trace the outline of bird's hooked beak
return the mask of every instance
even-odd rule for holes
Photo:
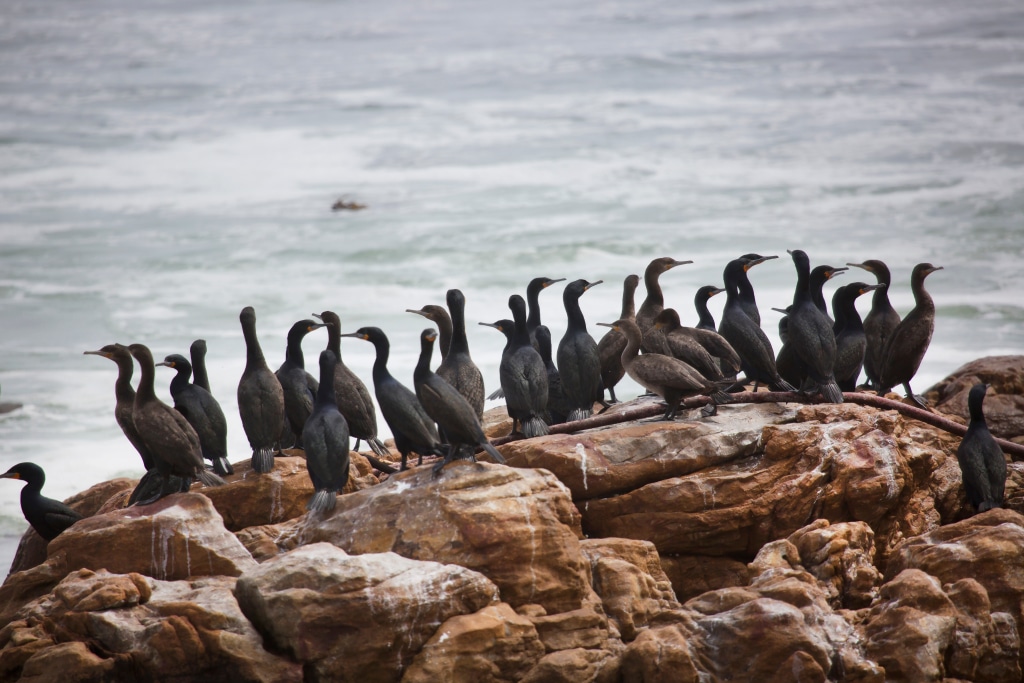
[[[559,278],[557,279],[552,279],[542,285],[542,288],[546,288],[551,285],[555,283],[564,281],[567,278]]]
[[[771,310],[781,313],[784,315],[789,315],[789,311],[785,310],[787,309],[782,309],[773,307]]]
[[[175,364],[173,361],[167,362],[169,361],[164,361],[162,362],[156,363],[155,362],[154,367],[159,367],[164,366],[172,368],[175,368]]]
[[[0,474],[0,478],[7,478],[20,480],[21,478],[20,473],[16,472],[9,471],[2,474]]]
[[[99,350],[95,351],[87,351],[83,352],[83,355],[96,355],[104,357],[112,360],[112,355],[106,352]]]
[[[927,274],[930,274],[939,270],[945,269],[941,266],[935,266],[930,269],[929,269]]]
[[[874,272],[873,268],[865,263],[847,263],[846,265],[860,268],[865,270],[869,272]]]
[[[846,267],[841,267],[839,268],[834,268],[827,272],[827,279],[830,279],[850,269]]]
[[[320,323],[318,324],[314,324],[307,327],[307,333],[319,328],[325,327],[328,325],[324,323]]]
[[[427,317],[427,315],[424,311],[420,310],[412,309],[406,309],[406,312],[412,313],[423,316],[423,317]]]
[[[496,323],[479,322],[478,325],[490,327],[503,332],[503,327]]]
[[[770,255],[768,256],[763,256],[757,259],[752,260],[748,263],[748,267],[752,267],[760,264],[766,261],[778,258],[778,255]]]
[[[716,289],[709,290],[707,293],[707,297],[710,298],[725,291],[725,289],[721,288],[714,288]]]
[[[607,327],[613,329],[619,329],[617,325],[614,323],[607,323],[599,322],[595,324],[597,325]]]
[[[354,332],[352,333],[340,334],[339,337],[349,337],[356,338],[364,340],[369,341],[369,336],[365,334],[362,334],[358,332]]]
[[[432,332],[428,334],[424,334],[423,338],[430,342],[434,342],[435,341],[437,336],[436,333]]]
[[[884,289],[886,287],[885,283],[879,283],[874,285],[869,285],[865,287],[861,288],[859,293],[862,295],[868,292],[880,289]]]
[[[665,266],[665,271],[681,265],[691,264],[694,262],[691,260],[674,260]]]
[[[584,292],[595,286],[599,284],[603,283],[603,280],[599,280],[597,281],[588,283],[584,288]]]

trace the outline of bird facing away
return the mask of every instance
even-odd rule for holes
[[[14,465],[0,477],[24,481],[25,485],[21,492],[21,508],[26,519],[39,535],[48,542],[54,538],[83,517],[83,516],[62,502],[42,496],[41,490],[45,482],[45,474],[41,467],[33,463],[25,462]]]
[[[716,324],[713,316],[708,309],[708,300],[712,297],[725,291],[724,288],[719,288],[713,285],[707,285],[699,288],[696,293],[694,300],[695,308],[698,314],[698,322],[695,329],[702,329],[717,332]]]
[[[691,264],[693,261],[681,261],[668,257],[661,257],[652,260],[645,269],[644,276],[644,282],[647,294],[635,316],[636,322],[642,332],[646,330],[653,325],[654,319],[664,306],[664,296],[659,280],[660,276],[667,271],[680,265]]]
[[[437,333],[432,329],[426,329],[421,334],[421,352],[414,374],[414,384],[417,398],[429,417],[435,421],[447,439],[448,451],[443,460],[434,466],[433,471],[436,476],[448,462],[463,457],[460,452],[466,448],[468,457],[473,456],[473,447],[480,446],[498,463],[505,463],[504,458],[490,443],[484,434],[475,410],[461,393],[440,376],[430,370],[430,362]]]
[[[885,286],[875,290],[870,311],[863,321],[867,345],[864,362],[864,370],[870,388],[877,389],[885,344],[902,319],[889,300],[889,288],[891,284],[891,274],[886,264],[879,260],[868,260],[862,263],[848,263],[847,265],[861,268],[875,275],[877,283]]]
[[[902,384],[906,392],[906,396],[922,407],[927,407],[922,397],[913,394],[910,383],[919,368],[930,343],[934,329],[935,307],[932,297],[924,288],[924,280],[930,274],[943,268],[927,263],[920,263],[912,270],[911,285],[915,300],[915,306],[903,319],[893,332],[886,343],[879,378],[879,396],[887,393],[896,385]]]
[[[344,337],[354,337],[368,341],[374,345],[376,354],[372,374],[377,401],[383,416],[392,431],[396,447],[401,455],[401,469],[406,470],[408,453],[417,452],[421,464],[423,455],[445,455],[434,423],[426,413],[415,394],[392,376],[387,367],[390,350],[390,342],[383,331],[376,327],[362,327],[357,332],[340,335]]]
[[[619,329],[627,336],[627,346],[622,355],[622,361],[628,375],[641,386],[665,399],[667,406],[664,420],[673,420],[678,412],[679,406],[683,398],[700,394],[709,396],[714,404],[731,402],[732,398],[686,363],[677,359],[659,354],[639,354],[643,334],[635,322],[625,319],[621,319],[613,323],[597,323],[601,325]]]
[[[439,347],[442,362],[446,359],[449,352],[453,330],[453,325],[451,317],[449,313],[444,307],[432,304],[428,304],[418,310],[412,309],[405,309],[408,312],[420,315],[435,323],[440,333]]]
[[[465,297],[459,289],[449,289],[446,294],[446,302],[448,306],[452,323],[452,334],[448,353],[437,369],[437,374],[463,395],[476,412],[477,418],[482,419],[485,396],[484,383],[482,374],[472,359],[469,351],[465,321]]]
[[[563,391],[570,407],[567,422],[577,421],[591,416],[594,403],[601,395],[600,359],[596,342],[587,330],[586,322],[579,303],[580,296],[603,281],[590,282],[579,279],[567,285],[563,292],[563,300],[568,320],[567,328],[558,346],[556,357]]]
[[[209,381],[205,360],[207,352],[207,342],[203,339],[198,339],[193,341],[190,347],[190,354],[193,378],[192,383],[204,389],[212,394]]]
[[[625,375],[625,371],[621,364],[621,354],[626,345],[626,338],[620,331],[610,329],[598,342],[598,350],[601,366],[601,379],[602,385],[609,393],[609,397],[612,403],[618,402],[613,389]],[[622,304],[619,318],[635,320],[635,292],[639,284],[640,278],[635,274],[629,274],[623,282]]]
[[[814,292],[820,289],[829,272],[829,268],[818,270],[812,278],[807,254],[801,250],[791,250],[791,254],[797,273],[797,283],[792,306],[789,311],[787,347],[791,349],[798,373],[815,386],[825,400],[834,403],[843,403],[843,398],[834,376],[836,344],[831,321],[816,305]]]
[[[833,297],[833,312],[835,319],[834,329],[837,347],[834,371],[837,383],[842,391],[855,391],[865,356],[867,344],[862,320],[855,306],[856,299],[860,296],[885,286],[880,284],[871,285],[861,282],[854,282],[837,289]]]
[[[225,483],[219,476],[205,470],[199,438],[184,416],[158,399],[154,390],[155,366],[151,351],[143,344],[133,344],[127,347],[140,366],[140,380],[135,399],[133,411],[133,421],[148,449],[154,457],[155,467],[163,477],[165,483],[156,494],[145,500],[140,500],[138,504],[147,504],[178,490],[188,490],[184,487],[197,477],[207,486],[219,486]],[[182,488],[174,489],[172,475],[183,478]]]
[[[307,504],[307,510],[325,512],[335,508],[337,495],[344,487],[349,477],[349,426],[338,408],[334,387],[338,359],[331,350],[325,349],[319,356],[320,377],[316,399],[312,411],[303,428],[304,446],[308,473],[316,491]]]
[[[333,311],[326,310],[319,314],[312,314],[327,325],[328,341],[327,348],[335,355],[336,361],[334,373],[334,393],[336,397],[338,409],[347,422],[350,436],[356,439],[355,450],[358,450],[359,440],[365,440],[376,455],[385,458],[389,457],[388,450],[378,437],[375,405],[366,386],[354,372],[346,366],[341,355],[340,342],[340,317]]]
[[[228,475],[233,473],[233,469],[227,457],[227,421],[219,404],[207,390],[189,382],[192,372],[192,366],[186,358],[179,354],[173,354],[166,357],[158,366],[167,366],[177,371],[170,384],[170,392],[174,402],[174,408],[183,415],[196,432],[200,442],[203,457],[212,462],[214,471],[219,475]]]
[[[742,258],[730,261],[725,268],[723,274],[727,298],[718,332],[728,341],[739,357],[747,380],[755,382],[755,391],[758,383],[762,383],[777,391],[795,391],[794,387],[780,377],[775,362],[775,355],[770,341],[758,324],[747,314],[739,298],[738,285],[741,275],[745,278],[745,274],[752,266],[749,260]]]
[[[240,320],[246,345],[246,364],[237,389],[237,400],[242,424],[252,451],[251,467],[256,473],[265,473],[273,470],[274,454],[278,449],[280,437],[286,422],[283,390],[277,376],[269,369],[257,337],[255,324],[256,318],[253,307],[245,307],[240,314]]]
[[[284,394],[285,414],[290,429],[295,438],[295,447],[302,448],[302,429],[312,410],[313,404],[319,382],[305,371],[301,342],[309,332],[327,325],[306,319],[295,322],[290,328],[287,336],[286,355],[284,362],[275,373],[281,385]]]
[[[1003,452],[989,430],[983,412],[983,402],[989,385],[980,382],[971,388],[968,397],[968,403],[970,418],[968,429],[958,448],[957,457],[962,474],[963,485],[969,501],[980,512],[1002,506],[1003,502],[1005,482],[1007,475],[1007,465]]]
[[[541,318],[541,312],[539,302],[539,294],[547,288],[556,283],[564,281],[565,278],[552,279],[545,277],[536,277],[527,284],[526,297],[528,312],[526,323],[527,329],[530,335],[531,343],[537,349],[536,334],[536,330],[542,325]]]
[[[547,413],[548,390],[546,369],[540,355],[532,345],[526,326],[526,303],[520,295],[514,294],[509,297],[509,304],[514,320],[512,330],[508,329],[508,321],[504,320],[491,324],[481,323],[499,330],[506,335],[507,343],[503,351],[499,371],[500,382],[505,396],[507,410],[513,421],[513,433],[518,425],[526,439],[550,433],[544,417]]]

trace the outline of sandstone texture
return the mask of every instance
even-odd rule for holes
[[[226,486],[176,494],[147,507],[122,508],[134,481],[107,482],[79,495],[71,503],[88,517],[47,545],[30,531],[0,592],[0,681],[270,681],[616,682],[1018,682],[1024,678],[1024,463],[1010,463],[1004,508],[977,514],[965,499],[955,454],[960,438],[890,411],[858,405],[730,404],[708,419],[691,410],[675,421],[645,420],[503,444],[509,466],[458,461],[434,476],[429,466],[379,477],[363,457],[353,453],[350,483],[328,514],[305,512],[312,489],[300,450],[278,457],[273,473],[256,476],[241,462]],[[1023,435],[1024,356],[971,363],[927,392],[945,413],[963,418],[965,392],[978,380],[993,384],[985,409],[1006,438]],[[499,409],[487,412],[488,434],[508,433],[508,417]]]

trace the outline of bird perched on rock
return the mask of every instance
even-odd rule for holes
[[[323,350],[319,358],[320,376],[317,394],[312,411],[303,428],[304,446],[308,473],[315,489],[315,494],[307,504],[307,510],[324,512],[335,508],[337,495],[344,487],[349,477],[349,430],[347,422],[339,410],[335,393],[335,367],[338,361],[332,350]]]
[[[396,447],[401,455],[401,469],[406,470],[408,453],[417,452],[421,463],[423,455],[445,455],[434,423],[427,414],[414,393],[392,376],[387,367],[390,351],[390,343],[385,333],[378,327],[362,327],[357,332],[340,335],[344,337],[354,337],[373,343],[376,354],[372,374],[378,406],[393,434]]]
[[[875,290],[870,311],[863,321],[863,325],[867,344],[863,368],[870,388],[877,389],[885,344],[902,319],[891,304],[888,296],[891,283],[890,270],[884,262],[872,259],[861,263],[848,263],[846,265],[861,268],[875,275],[877,283],[884,286]]]
[[[801,250],[792,250],[791,253],[798,277],[793,303],[789,311],[787,346],[791,348],[796,367],[801,377],[806,377],[827,401],[834,403],[843,403],[843,398],[834,376],[836,344],[831,321],[816,305],[814,291],[820,289],[829,272],[836,269],[826,268],[818,271],[816,278],[812,279],[807,254]]]
[[[482,419],[485,398],[484,385],[482,374],[470,355],[465,323],[465,297],[459,289],[450,289],[446,294],[446,302],[448,306],[452,323],[452,334],[448,353],[437,369],[437,374],[463,395],[476,412],[478,419]]]
[[[989,430],[983,412],[983,403],[989,384],[979,383],[972,387],[968,396],[968,403],[970,418],[968,429],[958,448],[957,457],[962,474],[963,485],[969,501],[980,512],[1002,506],[1007,472],[1007,466],[1003,452]]]
[[[645,352],[661,354],[682,360],[702,374],[706,378],[713,381],[724,379],[719,362],[696,340],[682,331],[678,313],[673,308],[665,308],[655,317],[654,324],[644,335],[642,347]]]
[[[857,297],[885,286],[880,284],[871,285],[861,282],[854,282],[837,289],[833,297],[833,312],[835,319],[834,330],[837,348],[834,372],[837,383],[842,391],[855,391],[866,353],[867,341],[862,321],[855,305]]]
[[[475,410],[461,393],[444,379],[430,370],[430,362],[437,333],[432,329],[426,329],[421,334],[421,352],[414,373],[414,384],[417,398],[429,417],[435,421],[447,440],[448,452],[442,461],[434,466],[433,472],[437,475],[447,463],[462,457],[460,450],[481,446],[497,463],[505,463],[504,459],[488,440],[484,434]],[[473,451],[469,449],[468,456],[472,457]]]
[[[603,387],[609,392],[609,398],[612,403],[618,402],[613,389],[625,375],[625,371],[621,364],[621,354],[626,345],[626,338],[620,331],[610,330],[598,341],[598,350],[601,366],[601,379]],[[639,283],[639,275],[631,274],[626,277],[623,283],[623,292],[621,310],[619,318],[635,320],[635,292]]]
[[[274,455],[286,423],[284,395],[279,379],[268,367],[256,334],[256,317],[253,307],[245,307],[239,315],[246,346],[246,364],[237,389],[237,399],[241,421],[252,451],[251,467],[256,473],[266,473],[273,469]]]
[[[301,346],[302,340],[309,332],[326,326],[306,318],[293,324],[287,335],[286,357],[284,362],[275,373],[283,390],[287,423],[295,439],[295,447],[302,448],[302,429],[312,410],[314,400],[319,383],[304,369],[304,358]]]
[[[644,282],[647,294],[635,316],[635,320],[642,333],[654,324],[654,319],[664,306],[664,298],[659,279],[662,274],[680,265],[691,264],[690,260],[684,261],[676,260],[670,257],[661,257],[652,260],[645,269],[644,276]]]
[[[40,493],[45,481],[45,474],[41,467],[33,463],[25,462],[14,465],[7,472],[0,474],[0,478],[16,479],[26,482],[21,492],[21,508],[26,519],[41,537],[48,541],[54,538],[83,517],[83,516],[62,502],[45,497]]]
[[[174,402],[174,408],[183,415],[196,432],[200,442],[203,457],[212,462],[214,471],[219,475],[228,475],[233,473],[233,469],[227,457],[227,421],[219,404],[208,391],[200,386],[189,382],[192,372],[192,366],[186,358],[179,354],[173,354],[166,357],[158,366],[167,366],[177,371],[170,384],[170,392]]]
[[[903,319],[890,336],[886,343],[879,374],[879,395],[883,395],[897,385],[902,384],[906,392],[906,396],[922,407],[926,407],[926,403],[922,397],[913,394],[910,383],[919,368],[930,343],[934,329],[935,307],[932,297],[924,288],[924,280],[930,274],[942,269],[929,263],[920,263],[912,270],[911,285],[915,300],[915,306]]]
[[[579,303],[580,296],[603,281],[590,282],[580,279],[566,286],[563,293],[563,300],[568,320],[567,328],[558,346],[556,357],[563,391],[570,407],[566,422],[572,422],[587,418],[592,414],[594,402],[600,397],[601,370],[597,344],[587,330],[586,322]]]
[[[627,346],[622,355],[622,361],[628,375],[647,390],[663,397],[667,404],[664,420],[674,420],[683,398],[701,394],[709,396],[712,400],[712,405],[732,402],[732,397],[723,391],[719,385],[704,378],[697,370],[680,360],[660,354],[649,354],[639,355],[642,338],[642,334],[638,326],[631,320],[621,319],[613,323],[597,323],[621,331],[627,336]],[[710,410],[707,415],[714,414],[714,410]]]
[[[151,351],[143,344],[132,344],[128,348],[140,367],[140,380],[134,403],[132,418],[141,438],[154,458],[156,468],[165,481],[158,492],[144,500],[140,500],[138,504],[148,504],[168,494],[187,489],[192,480],[197,478],[208,486],[219,486],[225,483],[221,478],[205,469],[199,439],[195,431],[182,414],[165,404],[156,397],[154,386],[155,366]],[[181,478],[181,487],[175,487],[175,476]]]

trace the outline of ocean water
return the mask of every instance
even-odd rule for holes
[[[232,459],[248,457],[234,394],[245,360],[237,313],[254,305],[263,348],[272,367],[281,362],[290,323],[325,309],[338,311],[346,328],[381,326],[393,340],[391,372],[410,383],[424,320],[403,311],[442,301],[449,287],[466,293],[470,346],[490,388],[496,387],[502,336],[475,323],[508,317],[507,297],[538,275],[605,281],[581,300],[589,322],[617,318],[623,278],[660,255],[695,261],[663,276],[666,299],[692,325],[694,291],[719,281],[726,261],[748,251],[781,256],[751,272],[767,331],[777,341],[774,307],[788,304],[795,277],[785,249],[803,248],[815,264],[882,259],[894,270],[893,303],[904,314],[912,305],[908,273],[918,261],[945,266],[927,281],[939,309],[934,339],[914,386],[920,391],[976,356],[1020,352],[1024,344],[1021,258],[1024,253],[1024,5],[1010,1],[904,0],[853,2],[834,0],[424,2],[33,1],[4,3],[0,35],[0,384],[3,400],[23,402],[23,409],[0,417],[0,469],[30,459],[47,471],[46,495],[62,499],[108,477],[141,475],[141,462],[113,421],[115,365],[84,352],[114,341],[146,343],[159,358],[206,338],[212,388],[228,415]],[[17,483],[0,481],[0,565],[6,567],[26,523],[20,514]],[[544,317],[558,343],[565,321],[559,285],[542,294]],[[369,383],[372,346],[345,339],[343,357]],[[327,339],[321,330],[304,342],[309,368]],[[340,197],[367,204],[363,211],[331,212]],[[158,368],[158,390],[166,401],[171,370]],[[628,382],[619,397],[638,393]]]

